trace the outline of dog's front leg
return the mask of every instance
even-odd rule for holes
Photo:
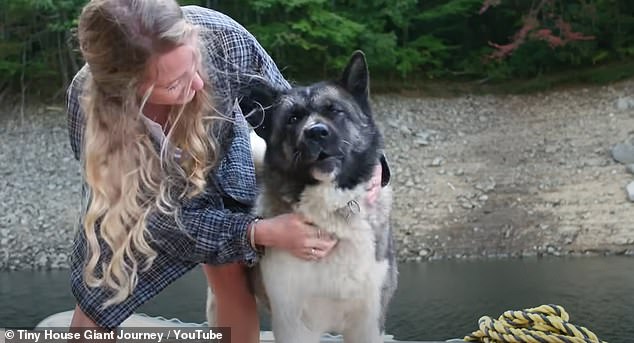
[[[299,312],[287,308],[285,311],[277,311],[272,307],[272,327],[276,343],[319,343],[321,335],[321,333],[312,330],[305,325]]]
[[[357,312],[357,316],[349,319],[346,323],[343,334],[344,340],[345,343],[379,343],[384,342],[381,330],[380,315],[379,310],[377,306],[370,306],[363,311]]]

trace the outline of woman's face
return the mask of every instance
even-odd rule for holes
[[[147,101],[150,103],[158,105],[174,105],[185,104],[192,100],[196,92],[202,89],[204,84],[197,70],[196,47],[194,43],[188,43],[180,46],[165,53],[153,57],[148,63],[146,82],[140,85],[139,92],[142,96],[154,84],[152,92]]]

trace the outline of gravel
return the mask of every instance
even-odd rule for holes
[[[73,159],[69,144],[65,118],[60,107],[43,107],[36,109],[28,109],[23,117],[18,113],[5,113],[0,116],[0,197],[0,270],[47,269],[67,268],[73,233],[79,207],[80,182],[79,164]]]
[[[441,98],[382,95],[373,98],[376,119],[385,136],[386,148],[392,171],[395,194],[393,221],[401,261],[419,261],[452,258],[491,258],[610,254],[630,255],[634,248],[634,232],[630,227],[634,219],[634,184],[632,175],[634,126],[634,79],[614,85],[518,96],[469,95]],[[46,269],[67,268],[79,208],[80,186],[80,168],[69,147],[65,115],[61,106],[40,106],[26,109],[24,116],[9,110],[0,115],[0,228],[0,270]]]
[[[634,91],[634,79],[621,83],[600,87],[571,89],[530,95],[430,97],[381,96],[375,98],[375,115],[386,137],[387,151],[393,170],[393,184],[396,194],[393,218],[400,258],[408,262],[441,259],[535,257],[546,255],[632,255],[634,236],[631,225],[634,220],[633,205],[622,192],[632,180],[631,170],[618,164],[631,164],[634,139],[634,108],[631,95]]]

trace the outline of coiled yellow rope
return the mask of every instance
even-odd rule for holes
[[[469,342],[498,343],[504,342],[515,343],[602,343],[594,333],[586,328],[569,323],[569,315],[561,305],[543,305],[538,307],[517,311],[505,311],[497,320],[487,316],[481,317],[478,322],[479,330],[465,336],[463,340]]]

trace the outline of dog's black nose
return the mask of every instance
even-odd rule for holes
[[[308,138],[311,139],[319,140],[328,137],[330,134],[330,132],[327,126],[327,125],[321,123],[317,123],[305,129],[305,133]]]

